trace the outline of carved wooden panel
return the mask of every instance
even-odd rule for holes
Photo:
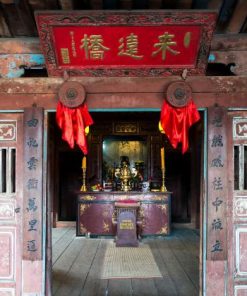
[[[247,243],[247,226],[237,226],[237,227],[235,231],[235,240],[236,244],[235,248],[236,254],[236,270],[237,276],[243,277],[242,276],[246,277],[247,275],[247,247],[246,249]]]
[[[238,219],[242,221],[247,221],[247,196],[236,196],[234,199],[234,217],[236,220]]]
[[[15,289],[11,288],[0,288],[0,296],[13,296],[17,295],[15,293]]]
[[[22,142],[23,138],[22,129],[22,121],[23,115],[19,113],[18,114],[12,113],[10,114],[1,114],[0,127],[0,171],[1,169],[0,186],[0,277],[1,281],[0,288],[0,296],[8,296],[21,295],[21,260],[22,222],[21,211],[23,194],[22,193],[22,167],[23,163],[22,158]]]
[[[139,131],[139,127],[137,122],[115,122],[114,125],[114,133],[117,134],[137,134]]]
[[[234,118],[233,121],[233,135],[234,139],[247,139],[247,118]]]
[[[8,200],[0,199],[0,220],[5,220],[3,221],[9,220],[13,221],[15,218],[15,201],[7,199]],[[20,209],[16,209],[17,213],[19,210]]]
[[[246,296],[247,294],[247,285],[236,285],[234,288],[234,296]]]
[[[16,141],[17,128],[17,124],[16,121],[2,121],[1,119],[0,124],[0,141]]]
[[[14,280],[15,263],[16,259],[16,255],[15,250],[16,252],[15,242],[16,236],[15,229],[13,228],[7,228],[1,227],[0,236],[0,251],[1,249],[0,256],[0,278],[6,280]]]

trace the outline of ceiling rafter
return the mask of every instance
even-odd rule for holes
[[[196,9],[200,8],[207,9],[214,9],[219,12],[218,21],[216,29],[216,33],[243,33],[247,32],[247,20],[246,16],[247,6],[247,0],[91,0],[93,1],[87,0],[0,0],[0,37],[33,37],[38,36],[34,19],[34,11],[39,10],[78,10],[91,9],[95,10],[110,9],[123,9],[127,10],[138,9]]]
[[[72,10],[74,9],[74,5],[72,0],[58,0],[61,8],[63,10]]]
[[[227,34],[228,33],[232,33],[239,32],[241,29],[245,21],[247,14],[247,1],[245,0],[239,0],[234,10],[231,18],[226,29]]]

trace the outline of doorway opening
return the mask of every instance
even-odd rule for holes
[[[88,137],[89,152],[88,156],[86,184],[89,191],[96,184],[103,186],[103,182],[109,181],[112,171],[123,153],[117,154],[120,144],[129,145],[124,152],[131,148],[142,151],[143,171],[143,181],[149,181],[151,185],[158,188],[161,184],[160,157],[160,147],[165,146],[166,180],[166,189],[172,193],[171,212],[171,222],[172,228],[171,235],[166,237],[151,237],[143,238],[142,242],[150,244],[154,257],[159,262],[162,273],[167,274],[169,285],[163,285],[162,280],[152,279],[145,289],[155,288],[159,296],[163,289],[170,289],[175,295],[179,295],[181,287],[177,283],[182,280],[189,295],[199,295],[199,267],[200,244],[202,224],[201,186],[204,173],[204,112],[200,112],[201,120],[190,129],[190,144],[188,152],[183,155],[180,147],[176,150],[172,148],[166,136],[160,133],[158,129],[160,112],[91,112],[94,122]],[[61,132],[55,123],[55,113],[48,113],[48,198],[51,202],[51,219],[53,242],[53,295],[62,295],[70,290],[71,285],[78,284],[78,268],[82,268],[85,263],[84,273],[80,271],[81,279],[78,289],[78,295],[97,295],[92,283],[96,284],[107,293],[113,292],[119,286],[129,295],[140,288],[137,279],[132,279],[126,283],[110,280],[101,282],[96,270],[96,265],[102,262],[107,245],[109,241],[100,236],[93,239],[86,237],[76,237],[76,230],[77,196],[82,184],[82,172],[81,168],[83,153],[77,148],[70,150],[68,145],[61,138]],[[105,145],[110,143],[114,160],[104,154]],[[104,163],[105,157],[108,157],[107,169]],[[143,281],[143,292],[147,281]],[[136,157],[133,153],[129,155],[138,158],[139,153]],[[92,254],[91,262],[87,261]],[[138,160],[134,158],[132,165]],[[91,289],[95,294],[90,294]]]

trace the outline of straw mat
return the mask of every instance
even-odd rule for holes
[[[104,260],[102,268],[102,279],[123,278],[147,278],[162,277],[162,276],[152,254],[150,247],[147,245],[141,245],[137,248],[129,247],[116,247],[114,243],[107,246]]]

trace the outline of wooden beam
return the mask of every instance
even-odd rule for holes
[[[94,0],[92,1],[91,2],[91,8],[94,10],[102,10],[103,8],[103,0]]]
[[[163,0],[162,3],[163,1],[162,8],[165,9],[171,9],[178,8],[178,1],[170,0]]]
[[[23,38],[0,38],[0,54],[31,53],[35,54],[36,53],[41,53],[42,51],[40,47],[40,43],[38,38],[34,37],[27,37]],[[213,38],[211,45],[211,51],[230,51],[234,50],[239,51],[247,50],[247,34],[216,34]]]
[[[113,94],[106,93],[102,94],[87,94],[87,104],[90,110],[97,109],[103,110],[116,109],[129,109],[127,110],[142,108],[152,109],[154,108],[160,110],[164,100],[164,94],[158,93],[126,93],[122,94],[116,93]],[[0,108],[2,110],[22,110],[27,107],[31,107],[34,103],[39,107],[43,107],[47,110],[56,109],[57,103],[57,94],[15,94],[1,93]],[[234,93],[201,93],[193,94],[193,99],[198,109],[199,108],[205,108],[217,104],[221,106],[236,108],[246,108],[246,102],[247,92],[243,93],[236,92]]]
[[[208,7],[208,0],[193,0],[192,3],[192,7],[190,8],[197,9],[207,9]]]
[[[217,51],[211,51],[211,57],[213,54],[214,58],[214,63],[222,63],[226,65],[233,64],[233,65],[230,70],[236,75],[247,75],[247,63],[246,65],[247,57],[247,51],[233,51],[225,52],[221,51],[215,52]]]
[[[208,9],[215,9],[219,11],[222,5],[223,1],[224,0],[208,0]]]
[[[247,34],[218,34],[214,35],[211,45],[211,50],[214,51],[243,51],[247,50]]]
[[[30,5],[33,9],[34,10],[40,10],[45,9],[43,10],[54,9],[59,9],[58,4],[56,0],[42,0],[44,1],[38,0],[28,0],[28,1]]]
[[[73,2],[72,0],[59,0],[59,3],[62,10],[73,10],[74,7]]]
[[[26,38],[1,38],[0,41],[0,54],[39,54],[43,51],[41,51],[39,39],[35,37],[34,38],[28,37]]]
[[[120,0],[120,9],[124,9],[129,10],[127,9],[132,9],[132,0]]]
[[[222,6],[220,12],[218,20],[217,28],[217,32],[224,32],[227,25],[231,17],[234,10],[235,4],[236,4],[236,0],[226,0],[228,1],[224,1]]]
[[[17,36],[36,36],[37,34],[36,26],[34,21],[33,14],[27,2],[23,0],[24,1],[19,1],[18,4],[2,4],[2,6],[4,13],[6,21],[7,24],[8,22],[9,29],[11,33],[14,37]]]
[[[178,6],[179,9],[191,9],[193,4],[193,0],[181,0],[183,1],[179,1]]]
[[[0,3],[5,4],[14,4],[15,2],[15,0],[0,0]]]
[[[149,9],[161,9],[162,7],[162,0],[151,0],[153,1],[149,1]]]
[[[228,25],[226,29],[226,33],[239,33],[245,21],[247,13],[247,1],[245,0],[239,0],[237,3],[237,5],[234,10],[233,14]]]
[[[169,84],[175,81],[182,81],[182,78],[178,76],[171,76],[164,78],[152,78],[140,77],[121,78],[117,77],[107,78],[80,77],[71,79],[71,80],[80,82],[85,87],[87,94],[97,95],[98,94],[113,94],[117,93],[121,94],[136,93],[136,97],[140,93],[157,93],[164,94]],[[186,81],[191,87],[194,94],[202,93],[207,94],[217,93],[228,94],[234,94],[235,92],[247,94],[247,77],[243,76],[238,77],[236,76],[193,76],[187,78]],[[28,94],[32,95],[45,94],[51,95],[57,93],[59,88],[64,81],[64,78],[54,78],[51,77],[47,78],[27,78],[5,79],[0,79],[0,94],[6,93],[11,94]]]
[[[2,11],[0,11],[0,37],[11,37],[11,34],[9,30],[8,26],[5,21],[4,17],[2,13]]]

